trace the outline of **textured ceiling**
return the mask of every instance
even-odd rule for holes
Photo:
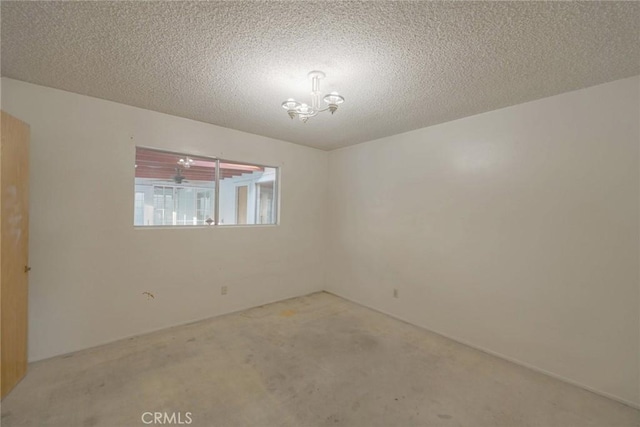
[[[640,4],[636,2],[460,2],[321,1],[287,2],[21,2],[1,1],[1,56],[3,76],[119,102],[327,150],[354,144],[612,80],[640,74]],[[304,123],[290,119],[279,104],[287,98],[307,99],[310,86],[305,74],[317,68],[328,74],[321,87],[323,92],[338,91],[347,99],[333,117],[327,112]]]

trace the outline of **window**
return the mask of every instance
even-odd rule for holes
[[[278,168],[242,163],[199,156],[168,152],[136,146],[134,201],[134,226],[192,226],[277,224],[277,215]]]

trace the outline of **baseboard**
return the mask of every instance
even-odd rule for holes
[[[237,313],[249,309],[265,305],[284,301],[320,292],[324,292],[346,300],[361,306],[383,314],[413,326],[418,327],[474,349],[540,373],[578,387],[603,397],[607,398],[636,409],[640,409],[640,403],[635,403],[603,391],[598,390],[581,383],[514,358],[502,354],[455,337],[414,323],[397,315],[385,311],[360,302],[334,291],[324,290],[288,297],[283,299],[271,300],[260,304],[243,307],[214,315],[201,318],[193,319],[175,324],[170,326],[157,328],[107,341],[87,347],[80,348],[67,352],[53,355],[42,358],[29,360],[29,363],[41,361],[99,347],[164,330],[187,325],[203,321],[217,317]]]
[[[218,317],[237,313],[246,310],[291,299],[302,297],[325,291],[320,290],[288,297],[281,299],[271,300],[254,305],[249,305],[227,311],[223,311],[215,315],[192,319],[177,323],[170,326],[167,326],[156,328],[106,341],[97,344],[79,348],[69,351],[39,358],[28,359],[28,363],[43,361],[83,351],[97,348],[133,338],[139,337],[157,332],[188,325],[204,321]]]
[[[361,306],[394,318],[410,325],[418,327],[474,349],[540,373],[578,387],[603,397],[607,398],[636,409],[640,409],[640,403],[636,403],[619,397],[606,392],[601,391],[581,383],[522,361],[482,347],[450,335],[418,325],[402,317],[362,303],[351,298],[341,295],[334,291],[324,290],[330,294],[339,297]]]

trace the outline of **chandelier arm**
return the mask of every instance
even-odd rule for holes
[[[315,116],[320,113],[331,110],[330,109],[330,107],[326,107],[328,108],[320,109],[311,109],[311,111],[306,113],[302,113],[296,110],[291,110],[297,115],[305,115],[309,117],[311,117]]]
[[[319,114],[320,113],[327,111],[328,111],[331,109],[328,107],[324,109],[312,109],[311,113],[307,113],[305,114],[309,117],[313,117]]]

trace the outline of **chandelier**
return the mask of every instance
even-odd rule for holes
[[[187,156],[186,158],[180,158],[177,163],[181,166],[186,169],[188,169],[194,164],[194,160]]]
[[[302,122],[306,123],[309,118],[317,115],[322,112],[329,111],[334,114],[340,104],[344,102],[344,98],[336,92],[331,92],[323,97],[324,102],[328,104],[327,108],[321,109],[319,104],[320,90],[320,80],[325,77],[325,73],[321,71],[312,71],[307,75],[311,81],[311,104],[300,103],[291,98],[282,103],[282,107],[287,111],[291,119],[298,117]]]

